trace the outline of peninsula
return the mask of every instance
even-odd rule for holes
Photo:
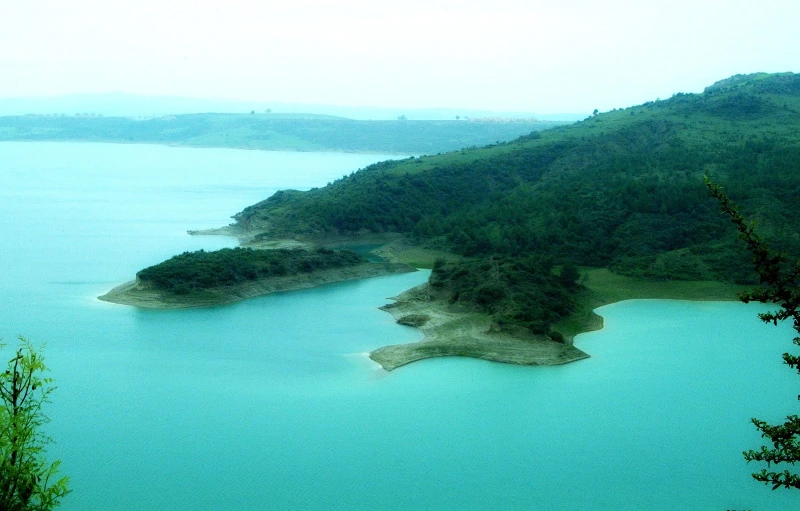
[[[723,185],[748,218],[758,218],[760,231],[775,242],[773,247],[791,255],[800,254],[800,219],[795,210],[800,201],[800,73],[737,75],[711,85],[701,94],[684,94],[595,115],[575,124],[531,133],[516,140],[442,154],[376,163],[320,188],[304,191],[282,190],[236,214],[232,226],[204,232],[234,235],[250,249],[300,247],[310,253],[366,245],[385,262],[432,269],[428,283],[399,296],[394,304],[384,307],[402,324],[418,328],[426,335],[422,342],[376,349],[370,356],[388,371],[419,359],[440,356],[465,356],[518,364],[563,364],[589,356],[573,346],[574,335],[602,327],[602,319],[592,312],[598,306],[629,298],[736,299],[736,292],[758,282],[744,250],[704,184],[704,175]],[[236,279],[208,289],[177,283],[167,295],[147,269],[139,273],[137,282],[109,294],[147,303],[152,292],[159,306],[186,306],[186,296],[192,295],[190,306],[224,303],[249,296],[254,283]],[[315,267],[306,283],[311,285],[329,269]],[[230,261],[215,273],[240,275]],[[368,267],[355,258],[345,268]]]
[[[239,212],[229,230],[253,246],[276,244],[334,245],[346,239],[355,246],[384,238],[374,251],[387,260],[434,269],[427,285],[404,295],[387,308],[401,323],[420,328],[427,337],[420,343],[376,349],[371,356],[388,370],[430,356],[466,356],[523,364],[560,364],[588,356],[571,346],[574,334],[602,327],[602,320],[591,311],[598,306],[629,298],[736,299],[736,292],[758,281],[735,234],[704,185],[704,175],[723,185],[748,218],[758,218],[761,231],[786,253],[800,253],[800,218],[794,212],[800,198],[800,136],[800,75],[759,73],[722,79],[699,94],[685,94],[594,115],[579,123],[536,132],[507,143],[374,164],[321,188],[304,191],[284,190]]]
[[[415,271],[413,267],[396,263],[369,262],[363,257],[353,252],[322,249],[311,251],[300,249],[255,250],[250,248],[237,248],[208,252],[204,251],[186,252],[161,263],[137,272],[136,280],[118,286],[98,298],[103,301],[146,308],[184,308],[222,305],[276,292],[308,288],[330,283]]]

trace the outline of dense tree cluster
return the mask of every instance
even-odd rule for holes
[[[159,289],[179,294],[187,294],[212,288],[237,284],[264,278],[286,276],[322,270],[356,265],[366,262],[363,257],[353,251],[337,251],[322,249],[311,251],[296,249],[257,250],[246,248],[226,249],[208,252],[203,250],[192,252],[185,252],[156,265],[143,269],[137,273],[137,280],[154,286]]]
[[[432,294],[449,302],[490,314],[496,326],[501,329],[518,333],[520,327],[533,334],[546,334],[561,341],[561,336],[555,332],[551,332],[550,327],[560,319],[570,314],[574,309],[574,292],[578,286],[579,272],[572,266],[564,266],[558,274],[554,273],[550,261],[539,257],[511,258],[495,256],[448,264],[441,260],[434,265],[429,282]]]

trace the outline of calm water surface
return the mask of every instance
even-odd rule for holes
[[[791,329],[762,326],[755,317],[760,307],[731,303],[629,301],[601,308],[607,328],[576,340],[593,358],[563,367],[525,368],[464,359],[427,360],[386,374],[363,355],[381,345],[417,340],[419,334],[376,309],[390,297],[426,279],[425,271],[258,298],[230,306],[186,311],[148,311],[98,302],[95,297],[131,277],[139,269],[186,250],[234,246],[230,237],[188,237],[186,230],[226,225],[230,215],[280,189],[317,187],[385,156],[373,155],[265,152],[108,144],[0,143],[0,334],[8,340],[19,333],[46,345],[46,356],[58,386],[49,407],[52,457],[62,459],[73,489],[62,510],[453,509],[743,509],[782,510],[799,508],[800,497],[752,483],[740,451],[757,446],[760,439],[748,421],[752,415],[775,421],[797,410],[797,377],[781,365],[780,354],[790,348]]]

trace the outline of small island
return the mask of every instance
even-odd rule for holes
[[[411,266],[395,263],[369,262],[362,256],[352,251],[321,248],[315,250],[293,249],[260,250],[249,248],[236,248],[211,251],[186,252],[138,272],[135,280],[118,286],[99,298],[103,301],[146,308],[168,309],[222,305],[276,292],[309,288],[329,283],[415,271]]]

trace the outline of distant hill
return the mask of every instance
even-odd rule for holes
[[[441,121],[396,120],[390,121],[368,121],[347,119],[323,114],[293,113],[254,113],[250,114],[197,114],[173,115],[144,119],[90,115],[32,115],[0,117],[0,141],[83,141],[129,143],[158,143],[189,146],[226,147],[272,150],[335,151],[412,154],[433,154],[513,139],[532,132],[565,124],[527,119],[505,119],[493,118]]]
[[[671,98],[600,114],[575,124],[530,134],[513,141],[440,155],[377,163],[325,187],[305,192],[280,192],[236,215],[238,227],[263,238],[388,232],[401,233],[418,246],[444,250],[471,257],[543,257],[553,262],[610,268],[620,274],[653,279],[726,280],[745,283],[753,278],[747,260],[703,184],[704,174],[723,185],[749,218],[758,219],[763,233],[788,250],[798,250],[800,238],[800,74],[742,74],[716,83],[699,94],[676,94]]]
[[[395,120],[402,115],[411,120],[454,120],[458,118],[534,118],[544,121],[563,121],[572,122],[587,117],[587,113],[570,113],[542,115],[531,112],[514,112],[456,108],[415,108],[350,106],[298,103],[254,101],[218,100],[172,96],[144,96],[117,92],[101,94],[77,94],[43,97],[0,98],[0,116],[14,116],[31,114],[46,115],[66,115],[87,114],[107,116],[143,118],[171,115],[217,112],[222,113],[249,113],[253,111],[260,113],[268,111],[272,113],[297,114],[309,113],[360,120]]]

